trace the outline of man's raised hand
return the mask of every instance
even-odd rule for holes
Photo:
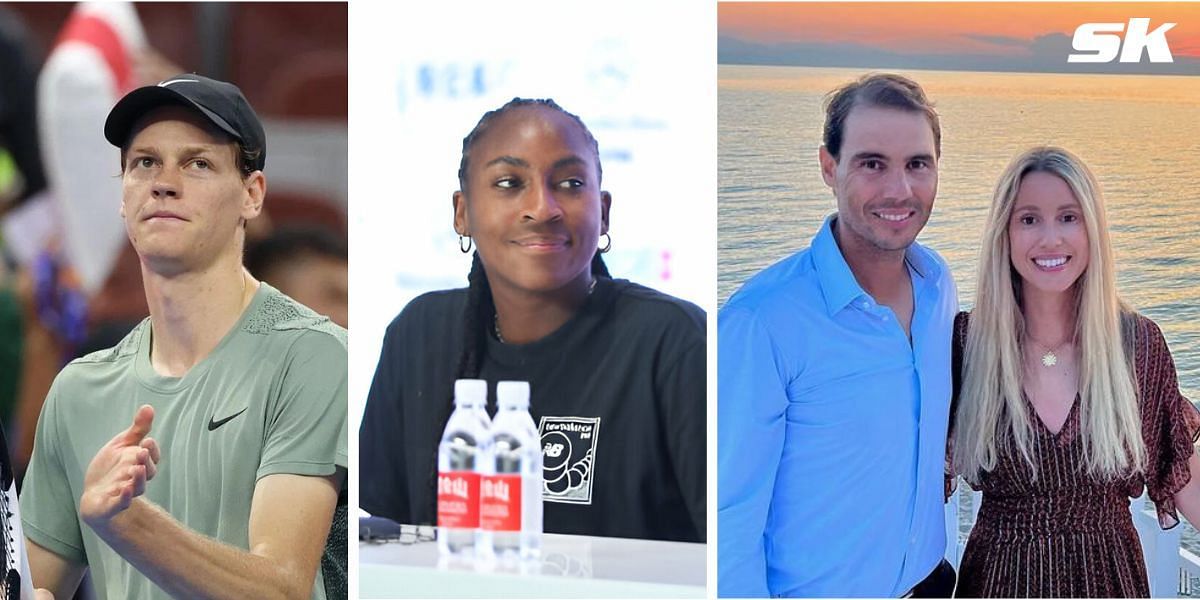
[[[89,465],[84,477],[84,490],[80,500],[80,517],[93,528],[105,525],[114,517],[129,507],[134,498],[144,493],[146,484],[155,476],[160,455],[160,450],[156,441],[149,436],[154,416],[154,409],[148,405],[143,405],[137,411],[129,428],[119,433],[99,450]]]

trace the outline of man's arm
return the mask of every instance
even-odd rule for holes
[[[81,535],[75,496],[71,488],[59,453],[65,448],[64,438],[59,432],[58,408],[60,379],[56,379],[45,399],[37,425],[33,454],[25,478],[18,505],[25,541],[24,550],[30,583],[36,588],[49,588],[57,598],[72,598],[87,568],[87,560]],[[35,598],[41,600],[49,594],[35,590]],[[157,449],[157,445],[150,441],[146,450]],[[133,451],[141,456],[140,450]]]
[[[267,475],[258,481],[253,494],[249,526],[249,552],[219,542],[188,529],[161,508],[141,497],[135,498],[127,509],[105,522],[92,525],[98,536],[135,567],[171,596],[194,598],[309,598],[335,506],[342,477],[340,473],[334,476],[318,477],[284,474]]]
[[[86,565],[69,560],[49,550],[26,538],[26,550],[33,584],[37,587],[46,589],[56,598],[72,598],[87,568]]]
[[[725,597],[769,597],[764,539],[767,518],[785,438],[787,405],[786,382],[781,379],[777,349],[766,327],[749,311],[726,307],[718,316],[718,595]],[[784,335],[802,335],[798,332],[780,332]]]

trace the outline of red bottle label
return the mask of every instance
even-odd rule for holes
[[[520,475],[494,475],[492,476],[483,476],[481,481],[480,512],[480,526],[483,530],[513,532],[521,530],[521,516],[522,512],[521,497],[522,483]]]
[[[438,472],[438,510],[437,523],[439,527],[462,528],[475,528],[479,526],[480,475],[474,472],[462,471]]]

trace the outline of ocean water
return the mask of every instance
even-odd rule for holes
[[[952,268],[964,310],[974,305],[975,269],[983,225],[997,178],[1012,158],[1032,145],[1060,145],[1081,157],[1098,176],[1105,197],[1122,298],[1160,325],[1172,351],[1184,396],[1200,402],[1200,77],[1172,77],[903,71],[921,84],[937,106],[943,130],[939,190],[932,216],[918,241],[938,251]],[[721,65],[719,69],[718,302],[720,306],[749,276],[807,246],[827,215],[835,210],[835,199],[820,178],[817,157],[823,120],[822,100],[828,91],[864,73],[859,70]],[[1200,550],[1200,539],[1190,527],[1184,534],[1185,547]]]

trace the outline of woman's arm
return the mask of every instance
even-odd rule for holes
[[[1190,479],[1186,485],[1174,495],[1175,502],[1178,509],[1188,521],[1194,525],[1200,525],[1200,454],[1193,453],[1188,461]]]

